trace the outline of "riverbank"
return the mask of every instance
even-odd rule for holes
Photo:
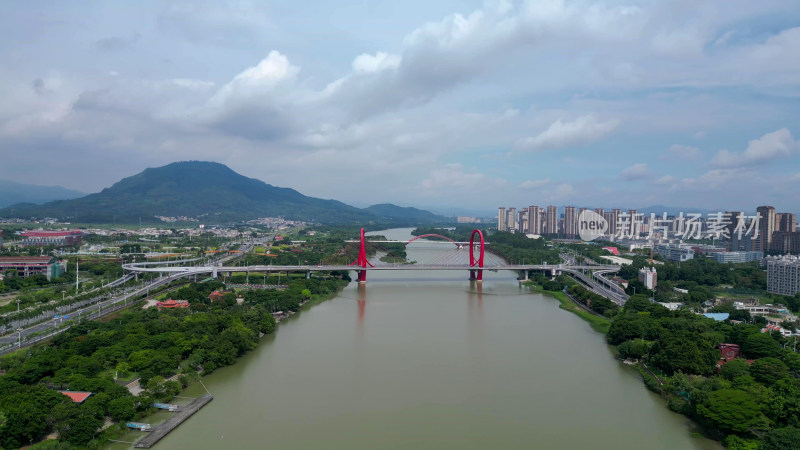
[[[594,313],[587,310],[567,296],[564,292],[545,290],[542,287],[531,282],[526,282],[525,285],[528,286],[538,293],[546,294],[555,298],[559,301],[560,305],[559,307],[576,315],[588,322],[594,330],[605,335],[608,331],[611,325],[611,321]]]
[[[288,310],[280,314],[271,314],[276,323],[274,329],[268,333],[260,333],[255,347],[236,358],[234,362],[226,367],[234,367],[247,355],[251,353],[264,343],[266,336],[272,336],[277,332],[279,324],[314,306],[337,297],[349,284],[343,282],[338,285],[336,290],[323,294],[312,294],[310,298],[299,303],[295,311]],[[129,443],[131,447],[136,441],[136,448],[152,440],[152,433],[143,437],[137,432],[128,430],[122,423],[109,428],[94,439],[98,444],[95,448],[120,448],[115,444]],[[202,381],[209,374],[193,372],[186,375],[191,379],[174,398],[195,398],[198,385],[203,385],[203,390],[210,395]],[[150,423],[158,431],[170,420],[176,421],[179,416],[172,416],[164,417],[164,412],[151,408],[145,414],[137,415],[135,420]],[[163,428],[173,432],[179,423],[173,426]],[[178,422],[188,419],[187,416]]]

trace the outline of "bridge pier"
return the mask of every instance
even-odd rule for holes
[[[477,269],[479,270],[470,270],[470,278],[469,276],[470,281],[474,281],[478,283],[482,283],[482,280],[483,270]]]
[[[366,282],[366,270],[359,270],[358,273],[358,278],[357,280],[359,284],[365,284]]]
[[[310,279],[311,277],[311,271],[307,271],[306,274],[306,279]]]
[[[529,279],[529,277],[528,270],[521,270],[519,273],[519,275],[518,280],[521,282],[528,281]]]

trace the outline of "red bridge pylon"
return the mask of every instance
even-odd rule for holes
[[[475,280],[482,283],[482,279],[484,263],[484,237],[481,231],[475,228],[472,233],[470,239],[470,267],[478,267],[479,269],[470,270],[470,280]],[[474,254],[475,248],[475,235],[478,234],[480,241],[480,255],[476,258]]]
[[[358,266],[364,269],[368,267],[374,267],[368,260],[366,255],[365,246],[365,233],[364,228],[361,228],[360,235],[360,247],[359,254],[357,260],[352,263],[351,266]],[[366,283],[366,270],[359,270],[358,279],[358,283]]]

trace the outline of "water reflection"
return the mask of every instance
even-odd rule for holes
[[[358,283],[357,291],[358,295],[357,297],[358,311],[358,326],[361,327],[363,326],[366,304],[366,283]]]

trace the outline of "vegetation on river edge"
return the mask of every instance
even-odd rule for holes
[[[728,448],[740,450],[784,450],[797,449],[800,438],[800,355],[793,350],[794,343],[777,333],[762,333],[760,326],[743,323],[717,322],[685,310],[671,311],[641,295],[633,296],[610,322],[579,307],[560,290],[547,291],[560,301],[563,309],[573,312],[588,321],[594,329],[605,333],[608,343],[615,346],[621,358],[637,361],[646,386],[666,400],[669,408],[690,417],[703,426],[710,437],[720,440]],[[723,360],[718,346],[722,343],[739,345],[742,352],[741,357]]]
[[[237,358],[256,346],[260,335],[272,333],[276,327],[272,311],[296,311],[307,299],[333,295],[348,281],[336,279],[293,279],[286,290],[244,291],[244,304],[237,304],[235,297],[227,296],[216,302],[210,302],[208,293],[223,286],[217,282],[191,284],[176,291],[176,296],[185,295],[191,308],[159,311],[155,308],[131,310],[105,322],[87,321],[74,326],[48,343],[20,351],[2,358],[2,367],[6,372],[0,379],[0,448],[16,448],[36,442],[52,431],[58,434],[60,442],[46,441],[35,447],[65,449],[77,447],[100,448],[109,436],[120,432],[118,425],[96,435],[105,421],[119,422],[149,414],[153,401],[168,401],[200,373],[205,374],[234,363]],[[57,390],[92,391],[92,396],[82,404],[76,404]],[[137,378],[145,391],[135,397],[120,382]],[[178,381],[164,381],[176,374]]]

